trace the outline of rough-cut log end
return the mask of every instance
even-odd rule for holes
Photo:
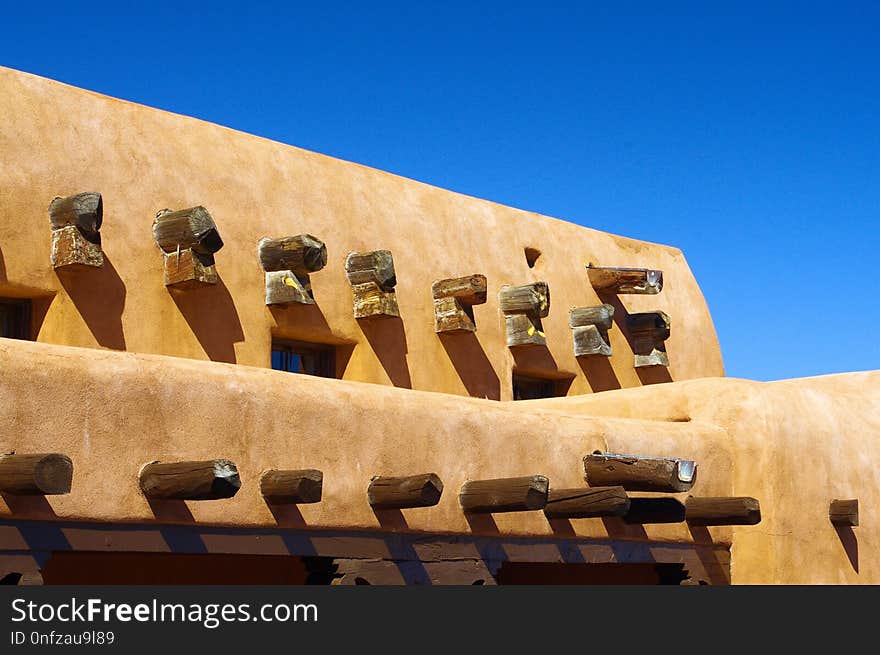
[[[526,314],[534,318],[542,318],[548,316],[550,305],[550,297],[549,286],[547,282],[541,281],[525,285],[514,286],[507,285],[502,287],[499,293],[499,305],[502,313],[506,315],[517,314]]]
[[[686,501],[686,519],[689,524],[704,526],[735,525],[755,525],[761,522],[761,515],[759,501],[751,497],[689,497]]]
[[[588,264],[587,269],[590,282],[596,292],[602,294],[647,294],[651,295],[660,293],[663,285],[663,272],[658,270],[638,268],[596,267]]]
[[[322,498],[323,472],[315,469],[295,470],[273,470],[265,471],[260,479],[260,485],[261,493],[269,504],[308,504],[320,502]]]
[[[264,237],[259,241],[258,246],[259,257],[264,271],[292,271],[299,275],[306,276],[311,273],[316,272],[324,268],[327,262],[327,252],[326,245],[314,236],[307,234],[277,238]]]
[[[85,192],[66,197],[55,197],[49,206],[50,220],[53,230],[71,226],[76,227],[87,240],[96,244],[100,244],[100,238],[99,231],[101,227],[103,218],[103,203],[101,194],[96,192]]]
[[[373,283],[382,291],[391,293],[396,285],[396,278],[392,254],[389,250],[378,250],[365,252],[352,252],[347,255],[345,266],[346,273],[350,284],[353,288],[357,285]]]
[[[202,255],[211,255],[222,248],[223,242],[211,216],[203,206],[199,206],[177,211],[173,211],[166,209],[158,212],[152,227],[155,241],[165,253],[174,253],[180,250],[191,249]]]
[[[614,516],[623,516],[628,512],[630,505],[630,500],[623,488],[619,486],[606,487],[556,489],[550,489],[547,504],[543,510],[548,519],[563,518],[588,518]]]
[[[439,503],[443,489],[443,482],[434,472],[412,476],[402,477],[373,477],[368,488],[368,500],[372,508],[381,510],[426,507],[433,506]]]
[[[165,286],[180,289],[186,289],[195,288],[199,286],[216,284],[218,279],[212,256],[199,254],[191,249],[181,250],[182,251],[163,255],[164,261],[164,280]]]
[[[486,303],[487,297],[487,281],[486,276],[478,274],[467,276],[434,281],[432,285],[432,295],[433,299],[450,298],[456,298],[462,305],[474,305]]]
[[[139,478],[141,490],[145,496],[151,499],[168,500],[209,500],[230,498],[236,494],[242,484],[235,463],[225,459],[205,461],[165,463],[156,462],[145,465],[141,470]]]
[[[466,513],[493,513],[536,510],[544,508],[547,504],[549,481],[547,477],[540,475],[524,477],[469,481],[462,486],[459,495],[460,506]]]
[[[607,333],[596,326],[588,325],[589,326],[576,327],[572,328],[574,353],[576,357],[589,356],[595,355],[608,357],[612,356],[612,350]]]
[[[629,511],[622,517],[625,522],[631,524],[675,523],[684,522],[686,518],[686,508],[681,502],[674,498],[631,498]]]
[[[275,305],[302,304],[316,304],[311,291],[311,284],[308,276],[301,276],[290,270],[265,272],[265,304],[270,306]]]
[[[70,493],[73,473],[72,461],[66,455],[57,453],[47,454],[18,454],[0,455],[0,493],[15,495],[58,495]]]
[[[831,501],[829,509],[829,517],[832,523],[836,526],[844,526],[855,527],[859,525],[859,504],[858,499],[851,499],[845,500],[835,499]]]
[[[628,491],[649,491],[678,493],[690,490],[696,480],[697,464],[693,461],[676,458],[655,458],[607,453],[597,451],[584,457],[585,479],[590,486],[621,486]]]
[[[396,318],[400,316],[396,295],[393,291],[385,292],[374,282],[352,285],[353,297],[353,309],[355,319],[364,319],[371,320],[375,319]]]
[[[511,348],[519,347],[542,346],[546,346],[546,339],[541,320],[525,314],[510,314],[505,317],[506,337],[506,345]]]
[[[104,258],[100,242],[96,243],[85,238],[77,226],[66,226],[52,230],[52,243],[50,261],[54,269],[81,269],[85,270],[103,266]]]
[[[436,333],[454,333],[473,332],[477,329],[474,321],[469,314],[466,307],[462,305],[458,298],[454,297],[443,297],[433,299],[434,311],[434,324]]]
[[[570,328],[589,326],[593,326],[605,330],[609,330],[612,326],[614,311],[614,307],[608,303],[596,306],[570,308],[569,315]]]

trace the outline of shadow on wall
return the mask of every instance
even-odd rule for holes
[[[205,285],[192,289],[176,289],[170,287],[166,288],[210,360],[219,362],[236,363],[234,344],[244,340],[242,326],[232,298],[222,279],[218,279],[215,285]]]
[[[850,564],[855,572],[859,574],[859,547],[857,537],[851,526],[834,526],[848,559]]]
[[[600,302],[612,305],[614,309],[613,320],[615,324],[624,336],[632,351],[632,338],[627,326],[627,318],[629,314],[621,302],[618,296],[614,295],[603,295],[600,295]],[[643,385],[657,384],[669,382],[673,381],[667,367],[663,366],[637,367],[636,372]]]
[[[63,287],[74,304],[100,346],[117,350],[125,350],[126,346],[121,317],[125,306],[126,287],[106,253],[104,253],[104,266],[97,268],[82,269],[60,268],[55,271]]]
[[[30,288],[24,289],[19,288],[19,293],[11,294],[15,297],[30,300],[30,313],[28,338],[35,341],[38,337],[44,320],[49,308],[55,297],[55,292],[44,290]],[[8,278],[2,249],[0,249],[0,285],[8,286]],[[17,285],[10,285],[13,287],[19,286]]]
[[[718,552],[712,547],[714,544],[711,534],[707,527],[701,526],[687,525],[697,547],[696,552],[709,579],[708,582],[717,585],[725,585],[730,584],[729,573],[729,561],[725,564],[718,559]],[[706,581],[697,581],[701,583]]]
[[[611,390],[620,389],[621,385],[615,373],[608,357],[597,355],[589,355],[576,358],[579,364],[586,377],[591,389],[595,393]]]
[[[335,377],[339,379],[343,378],[354,349],[356,343],[337,337],[333,332],[322,311],[318,305],[308,305],[296,303],[285,305],[271,305],[267,307],[271,314],[275,323],[272,333],[273,338],[329,345],[333,347],[335,366]]]
[[[394,386],[411,389],[412,383],[406,357],[408,351],[404,325],[402,319],[395,317],[379,319],[359,319],[358,323],[361,329]]]
[[[469,395],[473,397],[500,400],[500,380],[485,352],[475,334],[470,331],[460,333],[439,333],[438,336],[446,352]]]

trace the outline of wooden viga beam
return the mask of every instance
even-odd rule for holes
[[[148,499],[169,500],[209,500],[230,498],[236,494],[241,485],[238,471],[234,463],[225,459],[203,461],[193,461],[166,463],[154,462],[145,465],[140,472],[139,479],[141,491]]]
[[[355,319],[373,319],[396,318],[400,316],[395,290],[396,276],[391,252],[387,250],[364,252],[352,252],[348,254],[345,264],[346,274],[353,293],[353,310]]]
[[[432,292],[434,312],[434,324],[436,333],[451,333],[474,332],[476,327],[472,306],[485,303],[487,299],[487,278],[479,273],[468,276],[433,281]]]
[[[755,525],[761,522],[760,504],[757,499],[750,497],[691,497],[686,498],[686,519],[689,524],[703,526],[738,525]]]
[[[589,518],[613,516],[623,516],[629,510],[630,500],[622,486],[618,486],[604,487],[549,489],[548,500],[544,510],[545,515],[550,519],[561,518]]]
[[[58,495],[70,493],[73,473],[73,464],[68,456],[57,453],[46,454],[10,454],[0,455],[0,493],[15,495]]]
[[[832,524],[836,526],[846,526],[855,527],[859,525],[859,504],[858,499],[847,499],[845,500],[835,499],[831,501],[829,508],[829,518]]]
[[[663,284],[663,273],[659,270],[640,268],[598,267],[588,264],[587,268],[589,281],[596,292],[601,295],[614,294],[646,294],[653,295],[661,292]]]
[[[443,484],[440,478],[434,473],[400,477],[386,477],[376,476],[371,479],[368,489],[368,501],[372,508],[382,510],[427,507],[437,505],[443,492]]]
[[[322,471],[314,469],[290,470],[271,469],[264,472],[260,479],[260,492],[269,504],[309,504],[321,502],[322,497],[323,475]]]
[[[325,244],[314,236],[307,234],[277,238],[263,237],[258,244],[258,252],[261,265],[265,273],[265,305],[315,304],[309,275],[324,268],[327,262],[327,252]]]
[[[535,346],[546,346],[546,340],[541,319],[549,315],[550,299],[549,285],[542,281],[525,285],[515,286],[504,285],[499,292],[499,304],[501,311],[505,318],[506,328],[506,342],[508,347]]]
[[[596,451],[584,458],[585,480],[591,487],[620,486],[629,491],[646,491],[678,493],[690,490],[696,479],[697,465],[694,461],[675,458],[657,458],[618,454]]]
[[[634,364],[635,368],[654,366],[669,366],[665,342],[670,337],[670,321],[668,315],[661,311],[655,312],[629,314],[626,319],[627,329],[630,335],[631,346],[634,353]]]
[[[549,483],[548,477],[541,475],[523,477],[468,481],[460,488],[459,501],[462,508],[466,513],[495,513],[539,510],[545,507],[548,499]]]
[[[50,260],[54,269],[87,269],[103,266],[104,260],[101,244],[100,230],[103,217],[103,204],[101,194],[96,192],[83,192],[71,196],[54,198],[49,206],[49,216],[52,229],[52,240]]]
[[[574,355],[578,357],[595,355],[609,357],[613,354],[608,335],[608,331],[612,326],[614,307],[608,304],[596,306],[584,307],[570,309],[569,320],[573,335]]]
[[[216,284],[217,276],[215,267],[214,254],[222,248],[223,243],[212,217],[202,205],[177,211],[165,209],[158,212],[152,226],[154,238],[164,255],[165,286],[179,288],[192,288],[207,284]]]

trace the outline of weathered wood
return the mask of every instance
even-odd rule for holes
[[[352,285],[354,318],[359,319],[380,319],[400,317],[395,291],[388,292],[384,291],[374,282]]]
[[[547,504],[544,509],[545,515],[549,518],[587,518],[611,516],[622,516],[629,510],[630,500],[623,488],[619,486],[605,487],[554,489],[549,490]]]
[[[540,475],[522,477],[469,481],[462,486],[459,495],[460,505],[466,513],[493,513],[536,510],[544,508],[547,503],[549,484],[548,478]]]
[[[487,299],[487,281],[486,276],[478,274],[467,276],[434,281],[432,285],[432,295],[434,299],[454,297],[463,304],[468,305],[484,304]]]
[[[218,279],[212,256],[203,255],[191,249],[187,249],[176,252],[163,254],[164,264],[164,286],[186,289],[208,284],[216,284]]]
[[[399,509],[434,506],[439,502],[443,489],[443,484],[440,478],[434,473],[402,477],[373,477],[368,488],[368,501],[373,509]]]
[[[63,268],[88,270],[90,268],[101,267],[104,263],[104,257],[100,243],[96,243],[85,238],[77,226],[65,226],[53,230],[50,261],[54,269],[59,269]]]
[[[216,460],[164,463],[154,462],[144,466],[139,474],[140,487],[145,496],[152,499],[198,500],[206,500],[230,498],[236,494],[241,484],[237,468],[233,462],[223,459]]]
[[[433,299],[434,313],[434,322],[435,332],[440,333],[473,332],[477,329],[474,321],[469,314],[467,310],[456,297],[444,297]]]
[[[585,479],[590,486],[621,486],[628,491],[651,491],[676,493],[687,491],[692,487],[696,479],[697,465],[694,461],[672,458],[655,458],[597,452],[584,457]]]
[[[506,344],[509,347],[517,347],[542,346],[546,345],[546,338],[540,318],[536,318],[525,314],[512,314],[505,316]]]
[[[310,276],[297,274],[290,270],[265,272],[265,304],[270,306],[275,305],[285,305],[293,303],[310,305],[315,303],[311,290]]]
[[[596,267],[588,264],[587,268],[589,281],[596,292],[604,294],[658,294],[662,290],[663,282],[663,272],[658,270],[638,268]]]
[[[831,501],[829,508],[829,517],[833,525],[855,527],[859,525],[859,503],[858,499],[849,499],[845,500],[835,499]]]
[[[733,525],[755,525],[761,522],[760,504],[757,499],[750,497],[691,497],[686,498],[686,519],[689,524],[704,526]]]
[[[63,454],[55,453],[46,454],[12,454],[0,455],[0,492],[12,495],[56,495],[70,493],[73,471],[73,466],[70,458]]]
[[[200,254],[207,256],[206,263],[213,264],[213,254],[222,248],[223,243],[212,217],[202,205],[176,211],[166,209],[158,212],[152,226],[155,241],[165,253],[174,253],[180,250],[191,249]]]
[[[635,368],[651,366],[669,366],[666,350],[665,341],[670,335],[670,319],[663,311],[653,312],[631,314],[627,316],[626,322],[634,355],[634,364]]]
[[[347,255],[345,269],[349,282],[352,286],[370,283],[377,285],[380,290],[386,292],[392,292],[396,284],[396,276],[394,268],[392,253],[388,249],[364,252],[352,252]]]
[[[594,326],[607,331],[613,326],[614,307],[608,303],[596,306],[578,307],[570,309],[569,316],[570,327],[574,328],[579,327]]]
[[[49,206],[50,221],[53,229],[58,229],[70,226],[76,227],[87,240],[95,244],[100,244],[100,231],[103,215],[103,204],[101,194],[96,192],[84,192],[66,197],[57,197],[53,199]]]
[[[298,275],[304,276],[323,269],[327,262],[327,252],[326,245],[314,236],[307,234],[277,238],[263,237],[258,244],[258,252],[263,270],[267,272],[278,271],[291,271]]]
[[[504,285],[499,292],[499,305],[502,313],[506,315],[515,314],[526,314],[536,318],[546,317],[549,313],[550,301],[549,285],[544,281],[518,286]]]
[[[323,472],[315,469],[293,470],[282,470],[272,469],[264,472],[260,479],[260,490],[266,501],[272,504],[308,504],[321,502],[322,496]]]
[[[681,502],[674,498],[630,498],[630,507],[628,511],[623,517],[624,522],[631,524],[675,523],[684,522],[686,518],[686,508]]]

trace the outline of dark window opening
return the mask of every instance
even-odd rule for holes
[[[31,336],[30,322],[31,318],[31,301],[28,299],[16,299],[0,298],[0,337],[29,340]]]
[[[301,342],[272,342],[271,367],[275,370],[332,378],[336,378],[336,365],[335,348],[327,345]]]
[[[593,563],[515,562],[505,561],[495,576],[498,585],[679,585],[690,577],[683,563]]]
[[[528,400],[532,399],[558,397],[566,395],[567,390],[571,383],[571,380],[563,380],[532,377],[525,376],[514,373],[513,378],[513,400]]]

